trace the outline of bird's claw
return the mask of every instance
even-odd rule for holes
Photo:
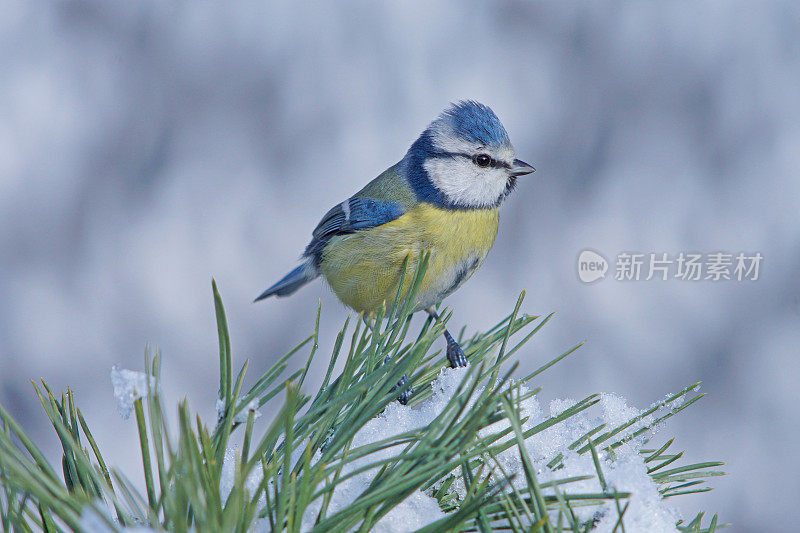
[[[413,390],[409,389],[398,396],[398,402],[402,405],[407,405],[408,401],[409,401],[413,394]]]
[[[468,366],[468,361],[464,352],[460,345],[451,337],[447,339],[447,349],[446,354],[452,368],[464,367]]]
[[[409,388],[398,396],[398,402],[403,405],[407,405],[408,401],[409,401],[413,394],[413,389]],[[390,391],[394,391],[406,387],[408,383],[408,379],[407,376],[403,376],[398,382]]]

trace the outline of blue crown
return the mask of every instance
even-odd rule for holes
[[[511,144],[508,135],[500,120],[488,106],[472,100],[465,100],[454,104],[440,115],[433,125],[444,123],[451,127],[455,135],[464,139],[487,146],[502,146]]]

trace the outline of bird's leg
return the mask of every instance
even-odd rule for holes
[[[465,367],[468,365],[468,361],[462,348],[445,327],[444,332],[444,336],[447,343],[446,354],[452,368]],[[431,307],[425,310],[432,318],[438,322],[441,322],[441,319],[433,307]]]
[[[413,394],[413,389],[409,388],[398,396],[398,402],[403,405],[407,405],[408,402]],[[393,391],[407,387],[408,382],[408,378],[404,375],[390,391]],[[377,325],[374,320],[368,320],[365,316],[363,319],[365,323],[372,331],[374,336],[376,332],[376,327]],[[384,364],[389,363],[391,359],[390,355],[387,355],[384,360]]]

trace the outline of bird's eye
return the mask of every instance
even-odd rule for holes
[[[480,167],[488,167],[493,163],[493,159],[489,156],[485,154],[479,154],[474,156],[473,160],[475,164],[476,164]]]

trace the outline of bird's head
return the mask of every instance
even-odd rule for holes
[[[534,171],[533,167],[515,158],[515,153],[505,129],[495,114],[489,107],[474,101],[463,101],[454,104],[433,121],[412,145],[403,160],[401,166],[420,200],[452,208],[486,208],[498,206],[514,187],[517,177]]]

